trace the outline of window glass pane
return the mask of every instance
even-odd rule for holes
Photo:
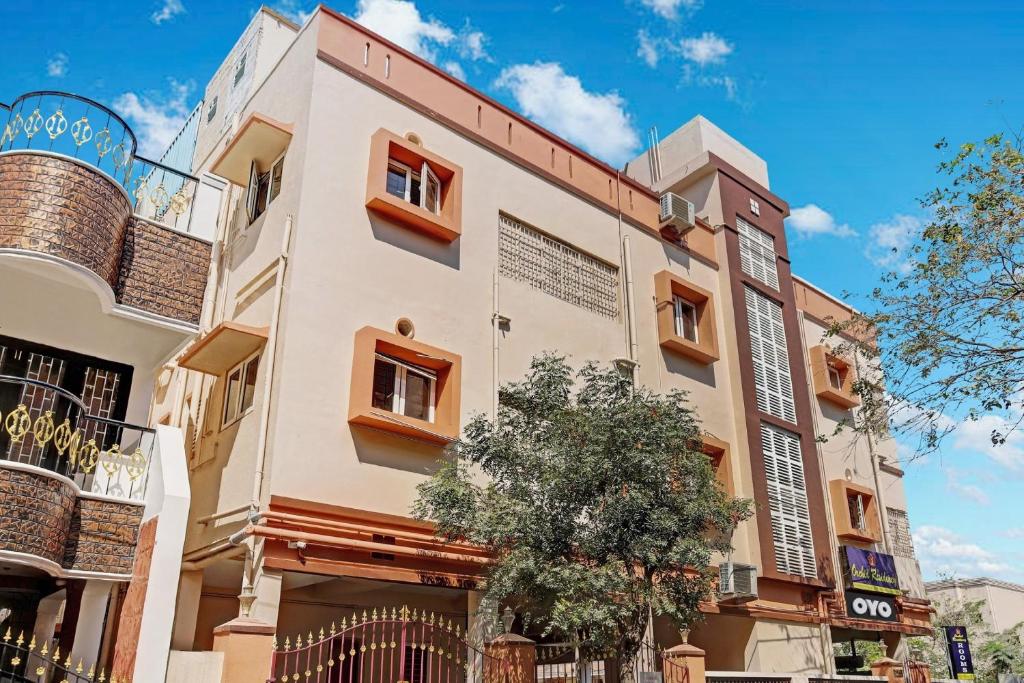
[[[420,176],[417,174],[411,174],[411,180],[409,201],[416,205],[421,205],[421,187]]]
[[[407,171],[403,168],[392,164],[388,166],[386,186],[386,191],[391,194],[400,198],[405,199],[407,176]]]
[[[235,369],[229,376],[225,390],[224,409],[224,423],[229,422],[237,416],[237,408],[241,379],[241,369]]]
[[[414,372],[407,372],[406,379],[405,402],[405,415],[411,417],[424,420],[429,420],[430,396],[430,390],[431,380]]]
[[[273,166],[271,173],[271,179],[269,200],[272,201],[278,196],[280,192],[283,173],[283,166],[284,160],[282,159]]]
[[[842,390],[842,377],[840,372],[837,368],[833,366],[828,366],[829,380],[833,388]]]
[[[434,213],[438,213],[439,209],[439,183],[437,179],[431,175],[427,175],[425,193],[424,208]]]
[[[208,108],[207,115],[207,123],[211,123],[216,114],[218,101],[218,97],[215,96],[212,101]]]
[[[254,217],[261,215],[266,209],[268,201],[269,187],[269,183],[270,173],[265,173],[259,177],[258,183],[257,194],[255,204]]]
[[[372,402],[373,407],[392,411],[393,407],[396,366],[380,359],[376,359],[374,369],[373,391]]]
[[[240,412],[243,412],[252,406],[255,391],[256,379],[259,362],[258,356],[249,361],[245,367],[245,370],[241,401]]]
[[[697,340],[696,309],[691,303],[679,297],[676,297],[676,334],[688,340],[696,342]]]

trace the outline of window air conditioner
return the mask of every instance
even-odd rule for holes
[[[687,233],[695,227],[694,206],[690,201],[674,193],[666,192],[660,196],[660,229],[663,236],[672,241],[678,241]]]
[[[757,566],[730,562],[722,562],[719,567],[719,597],[721,601],[740,602],[748,602],[754,600],[758,597],[757,590]]]

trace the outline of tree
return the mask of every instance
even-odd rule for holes
[[[855,343],[861,353],[875,358],[885,372],[885,386],[868,378],[855,388],[861,394],[866,428],[886,432],[890,417],[897,432],[919,436],[918,453],[934,450],[959,419],[977,420],[985,417],[994,444],[1002,443],[1020,424],[1024,412],[1024,223],[1024,159],[1020,139],[1011,142],[996,134],[980,144],[964,144],[937,167],[947,182],[921,200],[923,210],[932,218],[904,253],[898,265],[871,294],[876,311],[833,326],[832,333],[851,332],[865,339],[874,335],[878,343]],[[950,149],[944,140],[935,146],[945,154]]]
[[[713,573],[709,568],[714,553],[730,553],[732,531],[750,515],[750,502],[730,498],[717,482],[708,457],[700,450],[701,434],[697,418],[681,391],[664,396],[639,388],[617,371],[588,364],[575,374],[562,356],[546,355],[535,358],[526,379],[501,388],[496,417],[475,416],[437,474],[420,486],[416,515],[434,521],[443,537],[485,546],[495,559],[486,573],[487,598],[510,606],[544,633],[575,644],[586,657],[600,656],[613,649],[626,669],[639,649],[650,614],[667,615],[682,629],[699,618],[698,604],[711,593]]]

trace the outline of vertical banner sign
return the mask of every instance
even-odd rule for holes
[[[962,626],[945,626],[944,628],[952,674],[956,680],[973,681],[975,676],[966,628]]]

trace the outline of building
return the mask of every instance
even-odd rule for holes
[[[929,632],[930,610],[915,558],[895,445],[844,435],[817,443],[858,410],[852,383],[866,361],[836,354],[824,334],[829,320],[850,317],[850,307],[791,273],[783,221],[789,205],[770,191],[766,162],[700,116],[618,171],[336,12],[322,6],[301,29],[263,10],[208,85],[192,172],[226,179],[201,336],[177,357],[169,392],[154,397],[153,416],[166,415],[186,432],[192,498],[174,626],[172,659],[186,671],[231,632],[300,634],[299,643],[348,614],[407,608],[475,633],[494,613],[479,606],[480,549],[445,545],[409,513],[416,491],[471,413],[494,411],[499,384],[521,377],[535,353],[553,348],[576,359],[615,363],[656,390],[687,389],[707,429],[706,448],[727,490],[758,502],[759,513],[736,532],[732,562],[743,578],[756,568],[756,590],[738,589],[710,600],[689,641],[705,649],[708,670],[834,674],[834,643],[882,639],[890,656],[905,657],[904,636]],[[260,57],[248,52],[254,32],[276,36]],[[660,220],[660,201],[674,194],[674,226]],[[679,635],[656,623],[654,636],[665,646],[678,642]],[[264,65],[246,82],[250,61]],[[226,654],[225,671],[241,665]],[[231,116],[217,112],[230,99]]]
[[[949,579],[927,582],[925,588],[929,599],[940,609],[944,606],[952,607],[975,602],[981,602],[981,612],[987,631],[998,633],[1018,627],[1024,622],[1024,586],[1017,584],[987,577],[978,578]]]
[[[87,98],[68,93],[43,92],[17,95],[0,109],[0,403],[0,679],[23,680],[47,670],[57,679],[84,680],[87,671],[130,681],[136,661],[161,672],[166,663],[189,496],[182,431],[151,411],[154,402],[170,401],[172,367],[165,367],[199,331],[212,243],[199,235],[215,226],[220,192],[196,178],[139,156],[134,133],[114,112]]]

